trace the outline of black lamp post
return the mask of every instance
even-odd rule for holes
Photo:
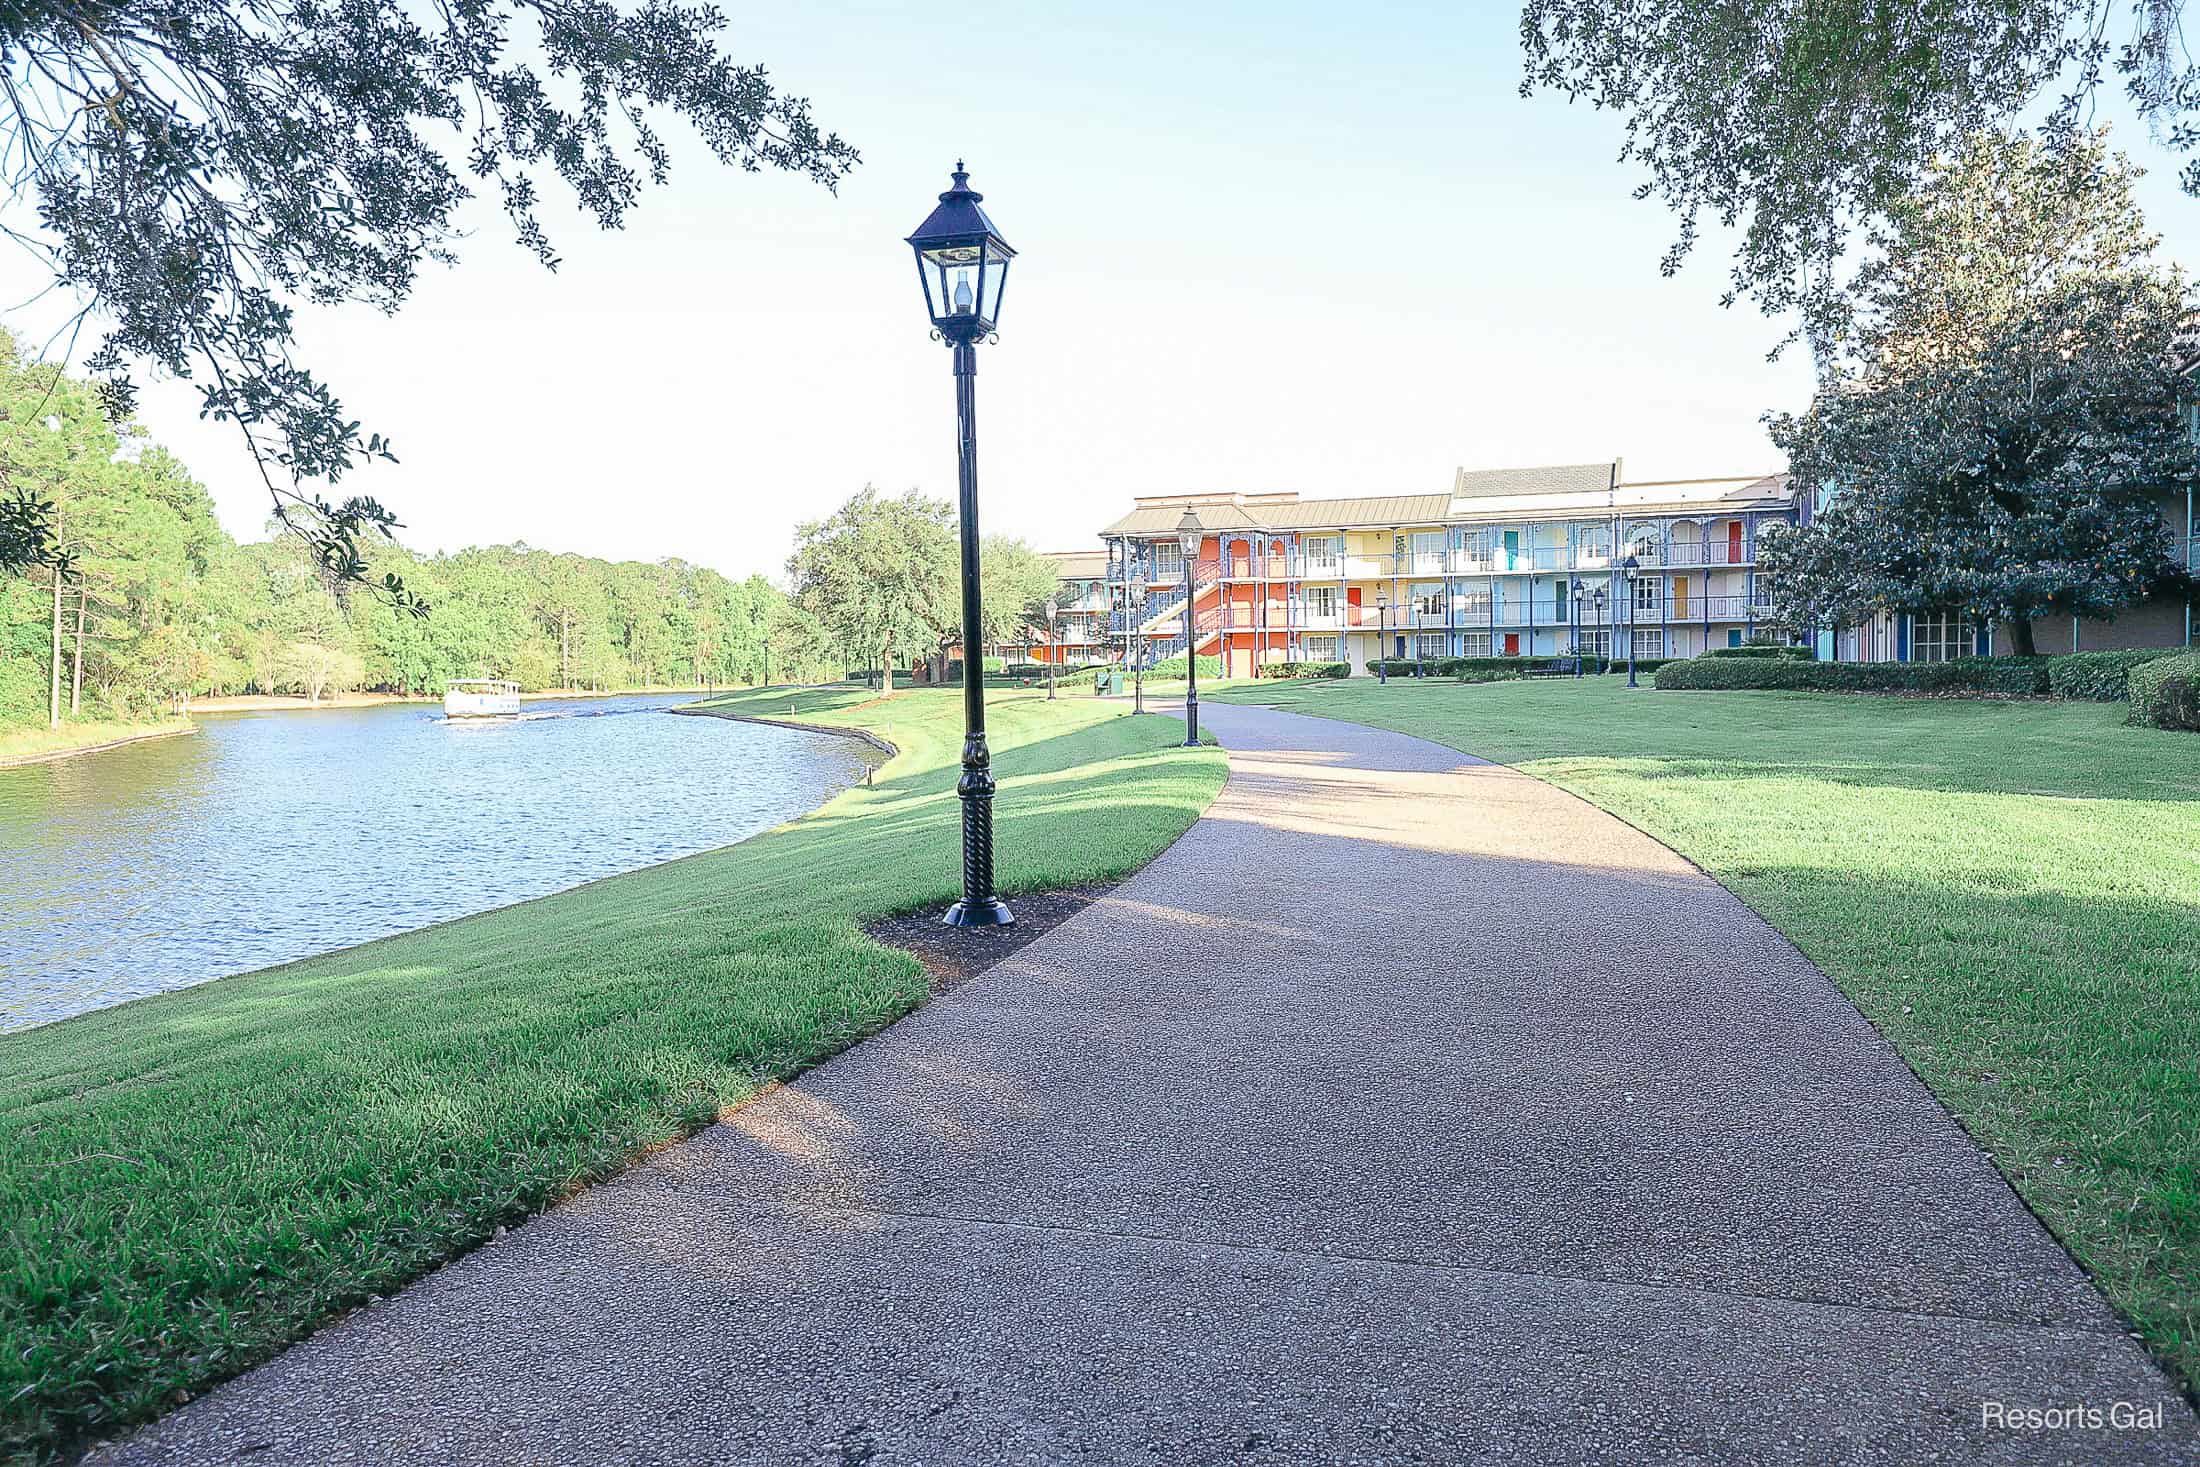
[[[1147,590],[1142,581],[1128,587],[1126,617],[1126,660],[1131,661],[1134,696],[1134,713],[1144,714],[1142,677],[1145,658],[1145,637],[1142,627],[1136,631],[1137,649],[1135,657],[1131,650],[1131,629],[1138,618],[1142,616]]]
[[[1640,562],[1635,555],[1630,554],[1621,562],[1627,585],[1627,617],[1629,688],[1638,688],[1636,670],[1634,621],[1637,602],[1635,588],[1640,573]]]
[[[942,916],[945,924],[965,927],[1012,925],[1015,918],[994,887],[992,805],[995,789],[986,737],[982,664],[974,671],[968,664],[982,648],[978,508],[975,460],[975,346],[995,331],[1008,267],[1014,255],[979,205],[983,196],[967,187],[967,173],[958,160],[951,189],[938,196],[938,204],[906,242],[913,248],[934,336],[952,349],[959,433],[959,512],[965,736],[958,792],[962,810],[962,898]]]
[[[1608,651],[1605,668],[1599,671],[1608,671],[1610,666],[1609,649],[1610,628],[1606,613],[1608,595],[1606,587],[1599,585],[1592,592],[1589,599],[1589,606],[1598,625],[1607,629]]]
[[[1572,586],[1573,640],[1572,653],[1575,664],[1574,676],[1578,680],[1582,675],[1582,613],[1586,594],[1582,582],[1577,577]]]
[[[1188,685],[1186,705],[1187,736],[1185,746],[1198,746],[1198,714],[1196,634],[1194,566],[1203,537],[1203,525],[1194,509],[1187,507],[1177,527],[1178,544],[1183,557],[1185,590],[1184,617],[1186,641]]]
[[[1379,686],[1387,684],[1387,662],[1389,655],[1387,628],[1387,614],[1388,600],[1387,591],[1378,590],[1379,631],[1376,650],[1378,659],[1376,668]]]
[[[1048,626],[1049,646],[1048,677],[1048,701],[1056,699],[1056,663],[1060,655],[1056,627],[1059,610],[1058,598],[1050,595],[1044,606]]]

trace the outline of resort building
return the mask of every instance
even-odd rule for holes
[[[1130,637],[1156,659],[1185,650],[1188,587],[1191,645],[1237,677],[1273,661],[1343,661],[1362,671],[1370,659],[1562,655],[1570,650],[1648,658],[1685,656],[1759,636],[1770,593],[1756,567],[1757,542],[1765,526],[1796,517],[1785,475],[1630,483],[1617,461],[1515,470],[1458,470],[1449,493],[1306,499],[1294,493],[1147,495],[1102,532],[1113,636]],[[1196,512],[1205,533],[1188,577],[1176,530],[1187,508]],[[1631,594],[1619,566],[1630,553],[1641,566]]]
[[[1950,613],[1889,611],[1863,624],[1820,633],[1814,641],[1820,659],[1871,662],[1943,661],[1962,656],[2015,654],[2017,641],[2009,624],[1988,624]],[[2109,621],[2060,615],[2033,620],[2034,646],[2042,654],[2183,646],[2194,642],[2194,602],[2184,596],[2154,595]],[[2200,516],[2191,485],[2161,494],[2158,507],[2170,529],[2171,561],[2200,576]]]
[[[1058,567],[1057,617],[1051,641],[1043,625],[1031,627],[1029,647],[996,648],[994,653],[1015,661],[1028,649],[1031,661],[1076,665],[1108,660],[1121,644],[1120,636],[1111,636],[1109,623],[1116,593],[1106,580],[1107,556],[1102,550],[1044,552]]]

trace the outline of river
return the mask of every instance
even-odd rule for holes
[[[863,774],[865,746],[834,736],[661,711],[678,699],[659,695],[528,703],[520,719],[449,723],[429,704],[202,716],[197,735],[153,740],[47,764],[0,770],[0,1031],[29,1027],[114,1003],[303,957],[572,887],[588,881],[732,843],[803,813]]]

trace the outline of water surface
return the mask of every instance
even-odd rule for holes
[[[448,722],[429,704],[202,716],[197,735],[148,741],[48,764],[0,770],[0,1032],[401,932],[734,842],[805,812],[862,773],[862,745],[828,735],[662,712],[673,701],[659,695],[530,703],[520,720]]]

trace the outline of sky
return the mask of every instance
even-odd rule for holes
[[[1630,480],[1755,474],[1780,468],[1760,416],[1805,405],[1811,378],[1802,352],[1766,362],[1785,327],[1745,307],[1721,309],[1728,241],[1707,231],[1691,267],[1669,280],[1657,268],[1676,222],[1659,204],[1630,197],[1641,175],[1617,163],[1620,119],[1550,97],[1521,99],[1517,6],[1509,4],[970,4],[946,9],[854,0],[763,7],[735,2],[724,44],[736,60],[758,61],[864,155],[836,194],[798,178],[722,168],[672,123],[673,177],[611,235],[560,209],[546,214],[563,267],[545,272],[488,203],[469,208],[457,267],[431,266],[399,315],[352,309],[306,318],[300,352],[369,430],[388,434],[400,456],[343,481],[395,508],[416,550],[511,542],[622,559],[684,558],[733,574],[781,574],[795,530],[867,485],[954,497],[953,390],[947,351],[932,341],[905,237],[928,212],[959,156],[1017,257],[995,345],[980,347],[977,388],[981,527],[1049,549],[1083,548],[1140,493],[1295,490],[1309,496],[1443,492],[1454,470],[1623,459]],[[194,388],[148,383],[140,419],[208,484],[225,527],[242,539],[263,534],[268,500],[231,427],[200,422]],[[2200,203],[2176,193],[2169,161],[2129,129],[2119,142],[2155,165],[2142,197],[2175,258],[2200,239]],[[0,300],[27,301],[40,284],[20,257],[0,258]],[[57,306],[10,309],[7,321],[39,344]]]

